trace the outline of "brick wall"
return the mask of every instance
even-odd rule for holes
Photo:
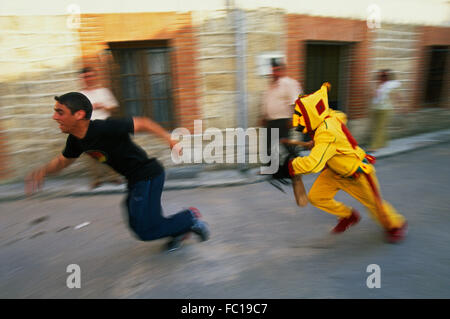
[[[103,85],[109,86],[107,79],[107,73],[105,68],[106,66],[101,59],[103,50],[107,49],[108,47],[104,40],[104,16],[97,14],[83,14],[80,18],[80,27],[78,31],[81,50],[81,57],[83,66],[89,66],[94,68],[98,71],[99,78]]]
[[[174,74],[174,89],[175,109],[178,127],[184,127],[193,132],[194,126],[194,120],[201,119],[202,116],[199,104],[199,80],[197,58],[199,56],[198,49],[198,42],[195,36],[196,32],[196,28],[192,24],[190,14],[185,14],[177,17],[177,24],[181,27],[174,36],[173,45],[175,49],[172,57]]]
[[[348,114],[351,119],[365,116],[366,113],[368,80],[368,70],[369,56],[368,45],[370,38],[365,21],[335,18],[317,17],[294,14],[286,14],[287,54],[288,75],[296,79],[304,86],[304,81],[306,62],[306,41],[332,41],[352,43],[350,52],[349,89],[349,93],[347,109]]]
[[[197,71],[196,59],[197,51],[197,43],[194,35],[195,31],[191,21],[191,13],[161,13],[133,13],[111,14],[88,14],[82,15],[82,24],[79,30],[84,65],[93,65],[102,70],[106,69],[102,57],[102,51],[108,48],[108,42],[124,42],[137,41],[168,40],[172,50],[171,61],[174,100],[175,126],[185,127],[191,130],[193,129],[193,120],[200,117],[198,104]],[[103,72],[104,83],[108,85],[109,81],[107,72]]]
[[[442,27],[418,26],[417,29],[418,36],[417,47],[418,54],[417,54],[415,82],[414,89],[415,93],[414,98],[414,104],[417,109],[423,107],[423,101],[425,92],[424,90],[430,59],[428,47],[437,45],[450,46],[450,27]],[[450,62],[450,55],[447,55],[447,61],[443,90],[445,97],[441,107],[450,108]]]
[[[448,127],[450,123],[450,113],[446,110],[424,110],[421,102],[423,98],[425,77],[430,59],[427,55],[426,46],[435,45],[449,45],[450,39],[449,28],[388,24],[382,24],[382,28],[372,30],[368,29],[365,21],[287,14],[286,18],[288,43],[287,48],[289,74],[303,84],[306,52],[306,46],[305,41],[336,41],[351,42],[350,58],[349,83],[350,93],[348,99],[347,111],[350,119],[349,125],[353,134],[359,142],[365,143],[370,134],[369,118],[370,102],[370,94],[374,84],[374,76],[377,70],[387,68],[393,70],[397,79],[402,82],[401,91],[405,99],[405,105],[410,111],[406,114],[396,114],[391,122],[389,129],[392,138],[401,137]],[[444,91],[447,95],[444,99],[444,107],[449,108],[449,72],[446,72]]]
[[[106,66],[111,56],[106,54],[104,50],[109,48],[108,43],[123,42],[161,40],[168,41],[171,51],[170,60],[171,66],[174,120],[174,127],[185,127],[192,132],[194,127],[194,120],[201,118],[198,97],[197,43],[190,13],[147,13],[95,14],[83,14],[79,31],[84,65],[92,65],[98,69],[102,75],[104,86],[109,87],[111,82],[110,75]],[[159,158],[167,166],[173,165],[170,159],[170,151],[164,140],[145,134],[138,134],[135,138],[137,143],[144,147],[150,156]]]

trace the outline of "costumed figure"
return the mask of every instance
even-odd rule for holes
[[[375,158],[367,154],[358,145],[346,126],[347,118],[344,113],[330,109],[328,105],[328,92],[331,88],[330,83],[324,83],[320,89],[312,94],[299,96],[295,105],[295,112],[293,116],[293,126],[298,128],[305,134],[309,134],[313,140],[313,145],[308,156],[299,157],[291,154],[286,159],[274,177],[278,179],[294,178],[303,174],[320,173],[310,190],[307,199],[313,205],[338,217],[338,222],[331,232],[336,233],[342,233],[361,219],[359,212],[355,209],[335,200],[334,197],[339,190],[343,190],[363,204],[370,212],[372,216],[385,230],[388,242],[397,242],[403,239],[406,233],[407,223],[404,217],[397,212],[392,205],[382,199],[380,190],[374,167]]]

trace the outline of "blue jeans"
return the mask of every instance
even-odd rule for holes
[[[129,187],[128,192],[128,196],[126,200],[126,205],[128,212],[128,221],[131,228],[140,240],[144,241],[148,241],[170,236],[174,237],[189,232],[193,222],[193,218],[190,212],[186,210],[182,211],[167,218],[162,216],[161,197],[165,179],[165,174],[164,172],[158,176],[151,179],[137,182]]]

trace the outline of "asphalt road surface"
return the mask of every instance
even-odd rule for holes
[[[403,243],[393,245],[385,242],[383,232],[361,205],[344,193],[338,193],[337,199],[359,208],[363,218],[359,224],[341,235],[332,235],[328,232],[336,223],[336,218],[309,205],[304,208],[297,207],[291,189],[286,187],[287,194],[280,192],[266,182],[225,188],[207,188],[163,192],[163,208],[168,215],[189,206],[198,206],[211,228],[212,236],[208,242],[199,243],[193,238],[179,251],[168,253],[161,250],[167,239],[150,242],[137,241],[126,225],[121,204],[124,196],[118,195],[31,199],[0,203],[0,298],[284,298],[450,298],[450,186],[450,144],[442,144],[378,161],[376,165],[383,195],[409,221],[409,235]],[[376,273],[368,272],[368,265],[379,265],[377,282],[381,288],[368,288],[366,279]],[[67,288],[67,282],[77,283],[67,266],[77,264],[80,270],[80,288]],[[308,190],[317,175],[304,177],[305,185]]]

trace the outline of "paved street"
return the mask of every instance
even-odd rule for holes
[[[409,235],[405,242],[395,245],[385,243],[382,230],[369,216],[362,206],[344,193],[339,193],[337,199],[345,201],[360,210],[363,218],[359,224],[344,234],[333,236],[328,231],[337,223],[334,217],[311,206],[301,208],[296,206],[291,189],[286,187],[287,194],[280,192],[266,182],[232,187],[166,191],[163,196],[163,204],[166,214],[171,214],[187,206],[199,207],[211,227],[212,237],[208,242],[198,243],[193,239],[188,241],[183,249],[173,253],[162,252],[161,248],[166,241],[142,242],[136,240],[127,228],[121,206],[123,195],[105,195],[58,198],[43,198],[0,202],[0,298],[450,298],[450,196],[450,144],[442,144],[380,160],[376,166],[384,197],[409,220]],[[68,289],[66,266],[77,263],[81,269],[81,289]],[[366,286],[367,268],[372,263],[381,267],[381,288],[370,289]],[[305,186],[309,189],[316,175],[304,177]]]

